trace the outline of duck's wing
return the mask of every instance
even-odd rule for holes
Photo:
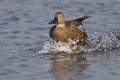
[[[82,21],[87,19],[91,17],[89,16],[85,15],[87,16],[83,16],[83,17],[72,20],[66,21],[65,22],[66,27],[77,27],[82,24]]]

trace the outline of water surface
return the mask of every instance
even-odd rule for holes
[[[54,1],[48,0],[0,0],[0,79],[3,80],[119,80],[120,70],[120,46],[119,48],[120,40],[120,5],[120,1],[118,0],[106,0],[102,1],[98,0],[91,0],[93,1],[87,0],[68,0],[70,1],[64,0],[58,0]],[[84,54],[81,53],[79,54],[67,54],[66,52],[62,52],[54,54],[50,54],[38,53],[42,50],[45,51],[44,47],[46,47],[46,46],[45,43],[49,44],[50,39],[49,38],[49,30],[52,25],[49,25],[48,22],[52,20],[55,12],[57,12],[58,11],[62,11],[65,15],[65,19],[68,20],[75,18],[80,17],[84,15],[88,15],[92,16],[91,18],[83,22],[84,25],[89,35],[90,41],[96,45],[98,49],[94,51],[92,48],[88,50],[84,50],[88,52]],[[47,47],[48,49],[50,46]],[[96,41],[99,40],[98,42]],[[101,49],[100,51],[98,50]]]

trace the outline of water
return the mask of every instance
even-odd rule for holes
[[[98,0],[91,0],[93,1],[87,0],[82,1],[76,0],[58,0],[54,1],[48,0],[0,0],[0,56],[0,79],[3,80],[119,80],[120,70],[120,33],[120,6],[120,0],[106,0],[102,1]],[[84,25],[89,36],[89,40],[93,45],[89,48],[82,48],[77,52],[73,54],[69,54],[70,52],[67,45],[63,45],[54,49],[53,48],[59,44],[51,44],[51,40],[48,36],[49,30],[52,25],[49,25],[48,22],[52,20],[55,12],[62,11],[65,15],[66,20],[76,18],[85,15],[93,16],[91,18],[83,22]],[[46,54],[43,52],[52,53],[56,54]],[[80,52],[82,49],[86,53]],[[61,50],[66,52],[58,52]],[[50,45],[53,45],[52,50]]]

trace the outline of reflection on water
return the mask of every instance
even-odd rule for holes
[[[63,52],[60,53],[52,55],[53,57],[52,58],[53,62],[52,69],[51,73],[54,74],[57,79],[55,80],[74,80],[74,77],[70,76],[71,75],[75,73],[82,73],[89,65],[90,64],[86,63],[87,59],[83,54],[70,54]]]

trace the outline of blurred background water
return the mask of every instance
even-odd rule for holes
[[[45,42],[49,41],[49,30],[51,26],[52,25],[48,25],[48,22],[52,20],[55,12],[59,11],[63,12],[65,15],[65,19],[68,20],[80,17],[84,15],[88,15],[93,17],[83,22],[86,29],[89,35],[90,36],[97,33],[97,36],[93,35],[96,39],[100,34],[100,36],[106,34],[106,30],[107,30],[116,36],[117,36],[118,39],[116,44],[120,44],[119,42],[120,36],[120,0],[91,0],[93,1],[87,0],[53,0],[55,1],[49,0],[0,0],[0,79],[3,80],[119,80],[120,70],[120,50],[119,46],[118,49],[114,49],[104,52],[96,52],[92,53],[92,51],[89,55],[75,54],[76,55],[69,54],[67,55],[63,53],[59,54],[61,55],[56,54],[52,55],[44,55],[42,52],[40,55],[39,51],[43,49],[44,43]],[[105,42],[109,41],[109,38],[104,41]],[[112,35],[110,38],[114,38]],[[104,39],[104,36],[103,38],[100,39]]]

